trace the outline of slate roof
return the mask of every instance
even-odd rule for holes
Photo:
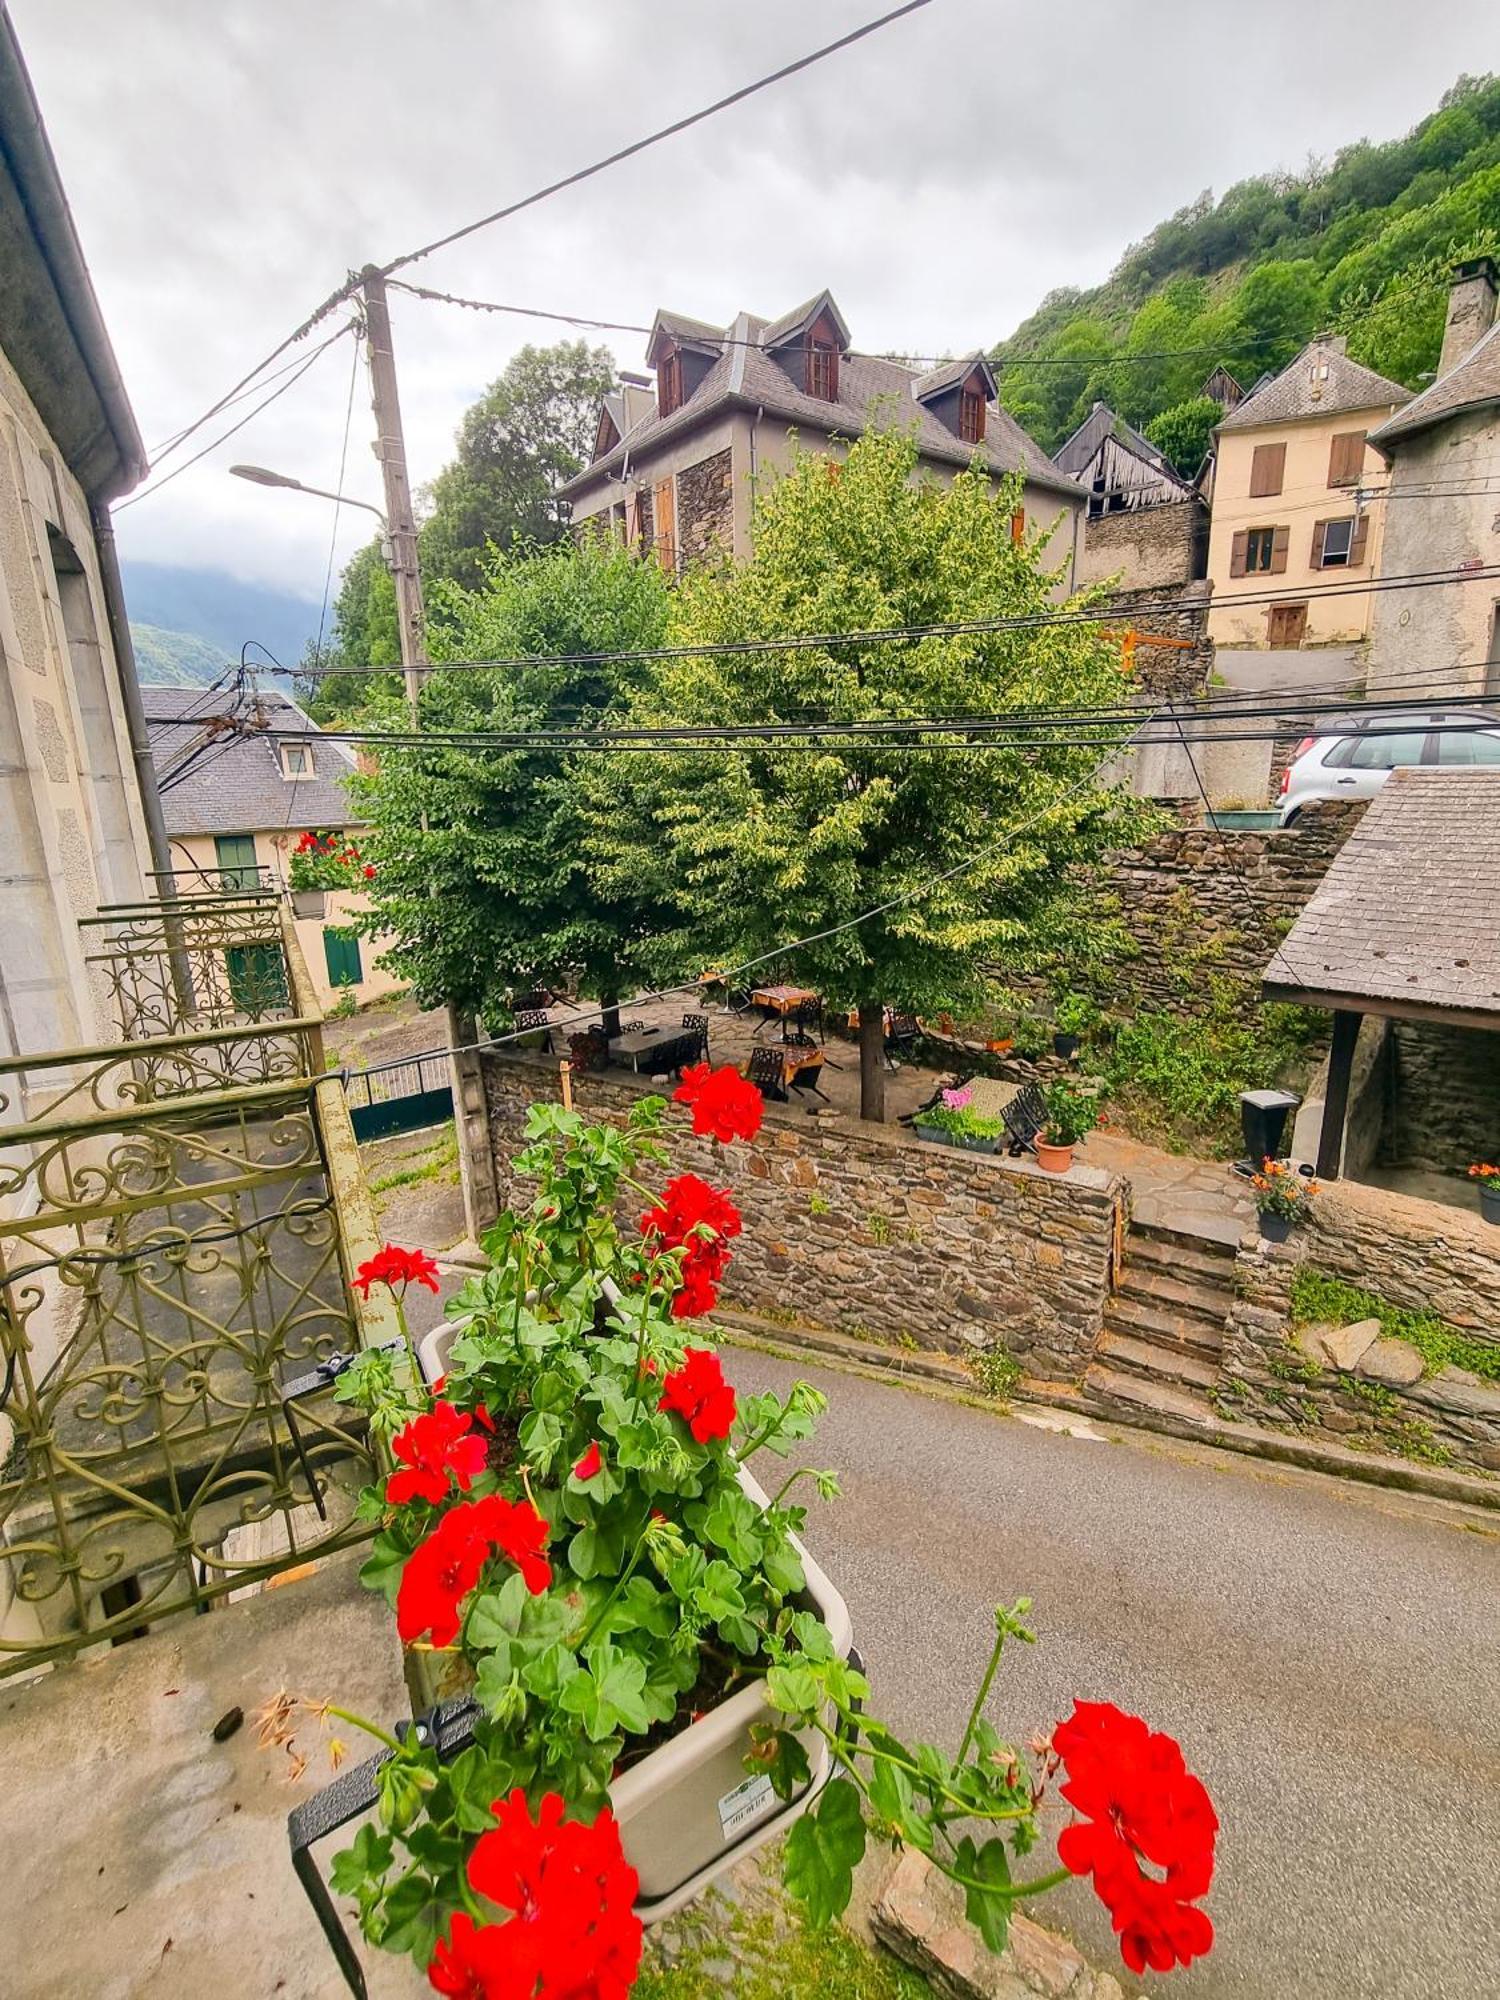
[[[717,329],[716,338],[727,343],[693,394],[665,419],[653,412],[617,445],[559,487],[562,498],[585,492],[621,469],[627,457],[636,468],[654,451],[721,412],[736,408],[764,414],[788,425],[853,438],[880,419],[914,426],[918,448],[925,459],[961,467],[969,464],[975,450],[914,397],[914,386],[924,378],[903,363],[847,353],[838,366],[839,399],[832,403],[808,395],[764,348],[769,323],[742,312],[730,329]],[[1077,502],[1084,493],[998,404],[990,403],[982,455],[996,475],[1021,470],[1034,485]],[[778,328],[796,324],[805,307],[775,323]]]
[[[1337,341],[1324,339],[1311,341],[1282,371],[1255,389],[1220,421],[1218,429],[1223,432],[1409,402],[1410,392],[1401,385],[1350,359]],[[1326,379],[1315,381],[1313,367],[1324,364],[1329,368]]]
[[[351,807],[341,781],[355,770],[354,756],[341,745],[324,740],[309,717],[293,702],[278,693],[262,693],[258,699],[271,731],[306,733],[313,738],[314,778],[290,779],[283,777],[276,743],[269,734],[235,738],[213,746],[187,776],[164,792],[161,803],[169,835],[269,832],[324,827],[345,828],[351,823]],[[154,762],[159,772],[196,739],[196,728],[161,725],[224,713],[229,697],[197,687],[142,685],[141,692]]]
[[[1089,414],[1054,455],[1054,463],[1067,474],[1076,478],[1093,459],[1101,444],[1112,435],[1128,450],[1167,480],[1188,490],[1189,482],[1183,480],[1158,448],[1102,401],[1096,401]]]
[[[1368,435],[1367,441],[1389,457],[1388,446],[1461,412],[1500,403],[1500,321],[1496,322],[1456,365]]]
[[[1382,1001],[1490,1016],[1500,1030],[1500,770],[1414,767],[1395,770],[1372,801],[1262,976],[1268,998],[1300,993],[1345,996],[1356,1005],[1378,1013]]]

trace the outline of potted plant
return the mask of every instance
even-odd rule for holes
[[[739,1398],[702,1329],[742,1224],[727,1191],[683,1172],[656,1194],[642,1177],[661,1162],[662,1100],[645,1100],[613,1129],[550,1105],[533,1105],[517,1173],[537,1180],[536,1200],[485,1232],[488,1265],[447,1308],[458,1319],[443,1378],[425,1387],[408,1344],[362,1354],[336,1392],[363,1407],[393,1470],[360,1504],[378,1530],[361,1576],[392,1603],[398,1632],[429,1686],[468,1689],[463,1741],[447,1740],[445,1717],[400,1736],[333,1703],[281,1692],[260,1713],[261,1738],[306,1767],[298,1733],[342,1723],[371,1732],[383,1753],[302,1808],[324,1832],[348,1821],[351,1794],[365,1823],[333,1863],[332,1884],[374,1946],[409,1955],[441,1994],[625,1995],[639,1970],[642,1927],[784,1824],[787,1887],[820,1926],[845,1908],[872,1821],[880,1838],[918,1848],[965,1889],[968,1916],[998,1951],[1015,1905],[1075,1875],[1090,1878],[1111,1911],[1127,1964],[1161,1971],[1210,1949],[1213,1928],[1199,1905],[1211,1882],[1217,1818],[1176,1744],[1107,1703],[1082,1702],[1029,1752],[1003,1739],[984,1712],[1005,1643],[1030,1640],[1026,1600],[996,1609],[988,1659],[957,1750],[901,1743],[871,1712],[840,1600],[802,1550],[803,1487],[832,1498],[837,1480],[796,1460],[767,1497],[745,1470],[761,1454],[785,1458],[809,1438],[825,1399],[811,1387]],[[689,1069],[678,1091],[700,1140],[754,1136],[761,1098],[734,1070]],[[356,1273],[355,1285],[437,1283],[430,1259],[389,1246]],[[1079,1817],[1060,1836],[1057,1867],[1025,1863],[1054,1784]]]
[[[1071,1061],[1077,1055],[1084,1033],[1098,1021],[1099,1010],[1092,1000],[1083,994],[1070,993],[1063,996],[1056,1006],[1054,1018],[1053,1050],[1058,1057]]]
[[[375,878],[377,870],[365,861],[355,843],[338,832],[304,830],[292,851],[287,877],[295,916],[321,919],[325,915],[327,891],[358,890]]]
[[[930,1142],[962,1149],[993,1154],[998,1151],[1004,1134],[1003,1120],[976,1112],[972,1107],[973,1085],[942,1090],[940,1103],[915,1114],[913,1124],[919,1135]]]
[[[1086,1088],[1080,1080],[1062,1077],[1047,1085],[1043,1092],[1047,1116],[1034,1142],[1038,1164],[1047,1172],[1064,1173],[1072,1167],[1074,1149],[1100,1121],[1099,1086]]]
[[[1500,1225],[1500,1166],[1492,1164],[1473,1164],[1468,1169],[1469,1177],[1477,1182],[1481,1214],[1484,1220],[1491,1224]]]
[[[1294,1227],[1306,1219],[1313,1200],[1321,1190],[1317,1181],[1299,1174],[1289,1163],[1266,1158],[1263,1162],[1261,1171],[1251,1177],[1262,1238],[1275,1242],[1285,1242]]]

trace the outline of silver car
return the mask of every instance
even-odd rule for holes
[[[1309,801],[1326,799],[1362,799],[1374,796],[1393,769],[1411,765],[1455,767],[1500,766],[1500,714],[1488,710],[1436,710],[1376,712],[1329,720],[1329,733],[1306,737],[1297,746],[1281,781],[1278,804],[1281,825],[1290,825]]]

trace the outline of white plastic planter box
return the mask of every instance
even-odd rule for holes
[[[610,1794],[625,1856],[640,1878],[636,1914],[648,1924],[669,1916],[698,1894],[715,1876],[786,1829],[811,1804],[831,1776],[832,1760],[826,1740],[814,1730],[800,1736],[810,1765],[810,1779],[799,1795],[783,1803],[766,1775],[748,1776],[743,1759],[752,1748],[751,1727],[773,1716],[765,1700],[763,1677],[758,1677],[616,1778]],[[792,1538],[806,1575],[807,1602],[828,1628],[838,1655],[846,1659],[852,1650],[852,1628],[846,1603],[798,1539]],[[427,1335],[418,1345],[419,1360],[429,1382],[445,1372],[450,1345],[467,1322],[457,1320]],[[762,1508],[768,1504],[766,1493],[742,1467],[737,1474],[743,1491]]]
[[[310,919],[322,919],[325,913],[327,891],[321,889],[291,891],[291,900],[294,915],[299,918]]]

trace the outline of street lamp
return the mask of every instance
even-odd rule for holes
[[[257,465],[235,464],[229,468],[230,474],[261,486],[293,490],[329,500],[340,505],[357,507],[374,514],[380,522],[386,546],[383,551],[386,561],[390,561],[388,524],[384,512],[373,504],[336,492],[311,486],[293,477]]]

